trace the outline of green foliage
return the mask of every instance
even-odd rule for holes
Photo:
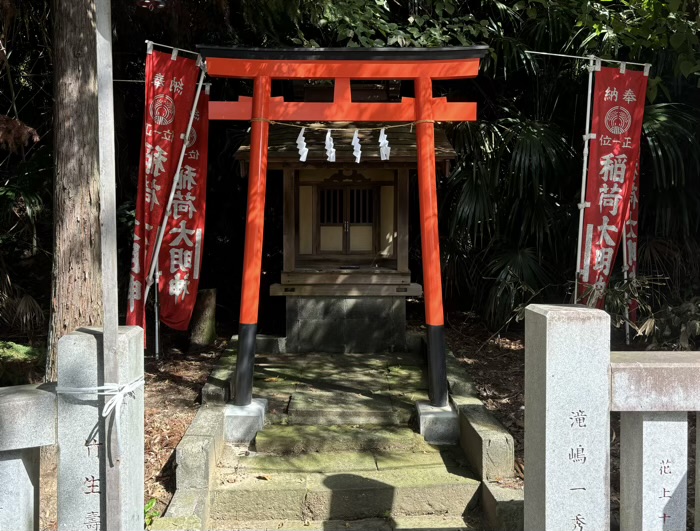
[[[652,63],[642,145],[639,277],[666,277],[666,285],[652,283],[637,296],[658,305],[662,299],[672,308],[700,293],[696,261],[700,211],[700,157],[697,87],[700,71],[698,2],[677,0],[582,1],[578,0],[413,0],[405,3],[386,0],[288,0],[194,1],[172,0],[166,9],[152,13],[128,3],[113,3],[115,67],[121,78],[138,79],[143,73],[143,38],[189,48],[200,42],[269,47],[296,46],[430,47],[487,44],[490,49],[477,79],[458,84],[436,83],[437,91],[456,100],[478,102],[479,122],[456,124],[449,131],[458,156],[450,174],[441,183],[442,252],[447,295],[481,310],[494,327],[511,319],[513,309],[536,300],[568,301],[574,269],[587,82],[586,61],[527,55],[527,49]],[[45,309],[48,301],[39,294],[49,255],[51,238],[51,151],[49,143],[52,113],[50,3],[44,1],[11,3],[18,8],[3,16],[0,38],[10,55],[0,58],[0,110],[36,129],[42,141],[23,152],[0,157],[0,243],[12,293],[5,288],[5,299],[29,296]],[[135,87],[117,85],[118,118],[132,121],[120,130],[123,141],[119,144],[120,254],[129,262],[133,209],[136,151],[125,148],[142,122],[143,102]],[[635,289],[633,283],[611,288],[611,299]],[[222,88],[224,99],[237,97],[240,87],[231,83]],[[6,307],[0,311],[4,323],[22,323]]]
[[[45,348],[34,347],[23,345],[8,341],[0,341],[0,387],[4,386],[19,385],[30,383],[43,373],[43,368],[45,361]]]
[[[149,528],[153,524],[154,520],[161,516],[161,512],[156,509],[157,499],[151,498],[144,507],[144,519],[146,527]]]
[[[651,342],[650,348],[669,350],[697,350],[697,341],[700,336],[700,297],[695,297],[690,300],[674,306],[667,306],[646,319],[639,328],[639,335],[649,338]]]
[[[569,298],[574,271],[582,150],[588,74],[585,61],[527,55],[527,49],[652,63],[645,117],[641,173],[640,276],[665,275],[669,280],[667,286],[652,285],[654,297],[663,291],[675,299],[682,281],[676,271],[671,276],[659,255],[659,240],[680,247],[697,238],[700,215],[698,112],[695,96],[700,64],[698,2],[633,0],[618,2],[582,2],[578,0],[535,0],[458,2],[454,0],[419,0],[403,3],[380,0],[311,0],[249,2],[244,10],[247,24],[258,29],[264,45],[343,46],[461,46],[484,42],[490,46],[478,79],[445,89],[452,98],[479,102],[479,122],[456,124],[450,132],[459,157],[441,191],[442,243],[446,296],[472,301],[495,327],[509,319],[509,311],[526,301],[550,298],[563,302]],[[687,269],[687,253],[681,252],[676,270]],[[611,298],[633,286],[611,287]]]
[[[51,147],[45,140],[51,127],[51,74],[49,1],[0,3],[0,115],[7,113],[9,121],[15,124],[23,123],[18,139],[11,141],[0,139],[0,280],[0,326],[4,337],[25,337],[32,341],[42,334],[45,321],[46,282],[48,275],[45,269],[50,262],[52,216],[50,211],[52,175]],[[6,127],[0,137],[9,133]]]

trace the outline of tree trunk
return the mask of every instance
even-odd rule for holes
[[[200,347],[212,345],[216,338],[216,289],[205,289],[199,291],[193,312],[190,324],[190,347]]]
[[[54,134],[55,156],[54,203],[54,243],[51,308],[46,376],[49,381],[56,381],[56,354],[58,340],[64,335],[82,326],[99,326],[102,322],[102,293],[100,263],[99,185],[95,10],[94,0],[54,0]]]

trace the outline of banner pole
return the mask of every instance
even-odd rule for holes
[[[578,206],[580,214],[579,219],[577,255],[574,294],[574,304],[578,299],[578,285],[581,272],[581,250],[583,233],[584,213],[585,208],[590,205],[586,201],[586,192],[588,161],[592,106],[593,73],[597,68],[597,61],[594,56],[590,56],[588,68],[589,72],[587,103],[586,118],[583,155],[581,193],[581,201]]]
[[[204,68],[202,68],[198,85],[188,123],[180,155],[174,176],[164,216],[158,234],[152,263],[151,263],[148,276],[146,280],[146,285],[143,300],[146,301],[149,293],[150,288],[153,283],[154,274],[158,263],[159,254],[169,218],[173,200],[176,189],[179,182],[179,177],[184,158],[187,148],[187,144],[191,131],[195,114],[202,88],[205,74]]]
[[[158,290],[160,275],[160,269],[158,268],[155,273],[155,280],[156,288],[154,292],[155,327],[154,333],[155,339],[155,347],[154,352],[156,361],[159,361],[160,357],[160,309],[159,290]]]
[[[628,275],[628,268],[627,243],[627,239],[625,227],[625,223],[623,223],[622,232],[623,261],[623,277],[626,285],[627,285]],[[625,294],[625,309],[624,313],[625,317],[625,337],[626,345],[630,345],[630,337],[629,314],[629,300],[627,294]]]

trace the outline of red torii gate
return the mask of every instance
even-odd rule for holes
[[[382,48],[272,49],[199,46],[200,51],[206,59],[207,74],[211,77],[254,79],[253,97],[240,97],[238,102],[211,101],[209,112],[211,120],[247,120],[252,121],[247,215],[239,331],[239,345],[235,381],[234,405],[245,406],[252,402],[253,372],[258,315],[267,167],[269,121],[415,122],[416,126],[422,252],[429,366],[429,391],[432,405],[442,407],[448,404],[439,241],[434,142],[434,121],[475,121],[477,104],[466,102],[449,102],[444,98],[433,98],[432,81],[477,77],[480,60],[488,50],[487,46],[444,48]],[[400,103],[354,103],[351,99],[351,80],[414,80],[416,98],[403,98]],[[295,80],[334,80],[334,101],[329,103],[311,102],[287,102],[281,97],[271,97],[272,79]]]

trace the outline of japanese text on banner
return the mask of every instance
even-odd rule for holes
[[[630,206],[634,183],[634,172],[638,162],[647,79],[643,72],[627,70],[624,74],[618,68],[604,68],[597,72],[590,151],[582,243],[582,261],[579,265],[580,292],[585,300],[589,300],[599,306],[603,303],[603,291],[607,287]]]
[[[132,260],[128,293],[127,324],[145,327],[145,307],[144,294],[153,257],[158,231],[164,216],[195,95],[198,75],[200,70],[195,60],[156,51],[147,55],[146,66],[146,98],[138,188]]]

